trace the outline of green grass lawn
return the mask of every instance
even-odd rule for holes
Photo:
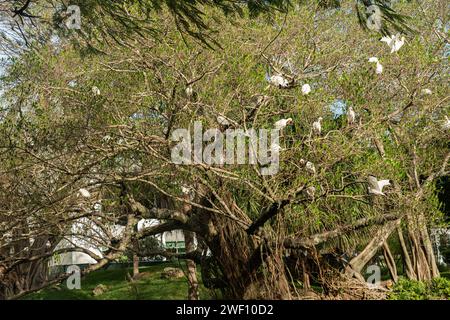
[[[23,298],[29,300],[156,300],[165,299],[169,300],[186,299],[188,286],[186,277],[175,279],[161,279],[161,273],[165,267],[182,267],[185,271],[185,265],[182,261],[181,264],[177,263],[164,263],[156,265],[141,267],[140,272],[145,272],[149,274],[141,280],[135,282],[135,286],[131,285],[126,279],[127,272],[132,273],[132,268],[111,270],[100,270],[92,273],[81,279],[81,290],[68,290],[64,282],[58,286],[54,286],[29,295]],[[99,284],[107,285],[108,289],[105,293],[97,296],[93,295],[92,291]],[[200,299],[211,299],[210,295],[206,288],[200,282]],[[198,275],[199,282],[201,280],[200,273]]]

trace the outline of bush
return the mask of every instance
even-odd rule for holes
[[[388,299],[393,300],[425,300],[446,299],[450,299],[450,280],[443,278],[436,278],[429,282],[422,282],[408,279],[404,278],[400,278],[397,284],[393,288],[392,292],[389,294]]]

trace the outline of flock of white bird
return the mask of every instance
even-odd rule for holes
[[[383,188],[392,184],[389,180],[378,180],[373,176],[369,176],[367,180],[368,184],[368,193],[375,195],[384,195]],[[388,36],[383,36],[380,40],[388,45],[392,53],[398,52],[405,42],[405,37],[399,34]],[[294,82],[279,74],[268,77],[269,84],[278,88],[282,89],[289,88]],[[274,124],[274,128],[282,132],[284,128],[295,123],[292,118],[287,118],[278,120]],[[310,161],[300,159],[299,163],[309,174],[316,175],[316,166]],[[322,134],[322,122],[323,118],[319,117],[312,125],[312,133],[318,136]],[[349,106],[346,113],[348,125],[355,124],[356,118],[356,114],[353,108]],[[376,64],[376,74],[382,74],[383,70],[383,66],[377,57],[370,57],[368,61]],[[310,84],[302,84],[301,91],[303,95],[308,95],[312,90]],[[80,188],[78,194],[85,198],[90,198],[91,194],[86,188]],[[217,120],[220,125],[229,125],[230,123],[226,117],[218,115]],[[450,119],[446,115],[442,128],[445,130],[450,129]],[[279,144],[273,143],[271,146],[271,152],[280,152],[282,149]],[[315,187],[308,187],[305,191],[308,196],[314,198]],[[193,91],[192,84],[186,87],[186,96],[193,96]],[[92,93],[96,96],[101,95],[99,87],[93,86]],[[422,94],[431,96],[432,92],[430,89],[422,89]]]
[[[384,195],[383,190],[384,187],[391,185],[391,180],[377,180],[377,178],[373,176],[369,176],[367,180],[368,184],[368,193],[375,195]],[[398,34],[394,35],[381,37],[380,41],[386,43],[391,50],[391,54],[398,52],[405,43],[405,37]],[[286,78],[279,74],[273,75],[268,79],[270,84],[278,88],[288,88],[292,83]],[[281,131],[286,127],[294,123],[292,117],[275,121],[274,128]],[[315,176],[316,172],[315,164],[310,161],[300,159],[299,164],[309,173]],[[320,136],[322,132],[322,122],[323,118],[319,117],[312,125],[312,131],[315,135]],[[349,106],[346,113],[348,125],[351,125],[355,123],[356,119],[356,113],[353,108]],[[383,66],[377,57],[371,57],[368,61],[376,64],[376,74],[382,74],[383,70]],[[309,84],[304,84],[302,87],[302,94],[306,95],[311,92],[311,88]],[[306,189],[306,194],[311,197],[314,197],[315,187],[310,187]],[[443,126],[444,129],[450,129],[450,119],[445,115],[445,122]],[[278,151],[283,150],[278,144],[272,144],[272,151]],[[422,94],[431,96],[432,92],[430,89],[423,89]]]

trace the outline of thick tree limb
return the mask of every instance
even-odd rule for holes
[[[383,224],[386,222],[399,219],[399,215],[393,214],[388,214],[380,216],[359,219],[355,223],[339,227],[333,230],[324,232],[319,234],[316,234],[306,238],[289,238],[285,240],[284,246],[287,248],[310,248],[338,237],[346,233],[360,229],[366,227],[373,225],[379,224]]]

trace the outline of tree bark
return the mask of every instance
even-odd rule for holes
[[[133,254],[133,277],[136,277],[139,273],[139,256],[137,254]]]
[[[417,276],[414,269],[413,264],[410,257],[403,235],[403,232],[400,226],[397,226],[397,231],[402,250],[402,255],[405,265],[405,272],[408,278],[413,280],[417,280]]]
[[[196,270],[197,270],[195,261],[190,259],[186,259],[187,272],[188,284],[188,300],[199,300],[199,287]],[[194,241],[195,233],[188,231],[184,231],[186,253],[193,252],[195,249],[195,245]]]
[[[201,226],[207,230],[200,231],[203,237],[219,267],[223,278],[220,282],[227,285],[223,292],[224,298],[233,299],[283,299],[288,300],[292,298],[281,250],[275,250],[266,243],[271,243],[270,239],[264,240],[259,237],[248,234],[246,229],[239,223],[227,217],[203,213],[197,225]]]
[[[370,241],[360,254],[354,258],[349,262],[349,266],[346,270],[346,273],[351,276],[355,276],[361,279],[362,275],[362,271],[365,266],[375,255],[398,225],[399,225],[401,220],[397,219],[396,221],[390,221],[383,226],[377,233],[374,238]]]
[[[398,280],[398,278],[397,269],[395,260],[389,248],[389,246],[387,242],[386,241],[383,245],[383,253],[386,263],[387,266],[392,279],[396,284]]]

